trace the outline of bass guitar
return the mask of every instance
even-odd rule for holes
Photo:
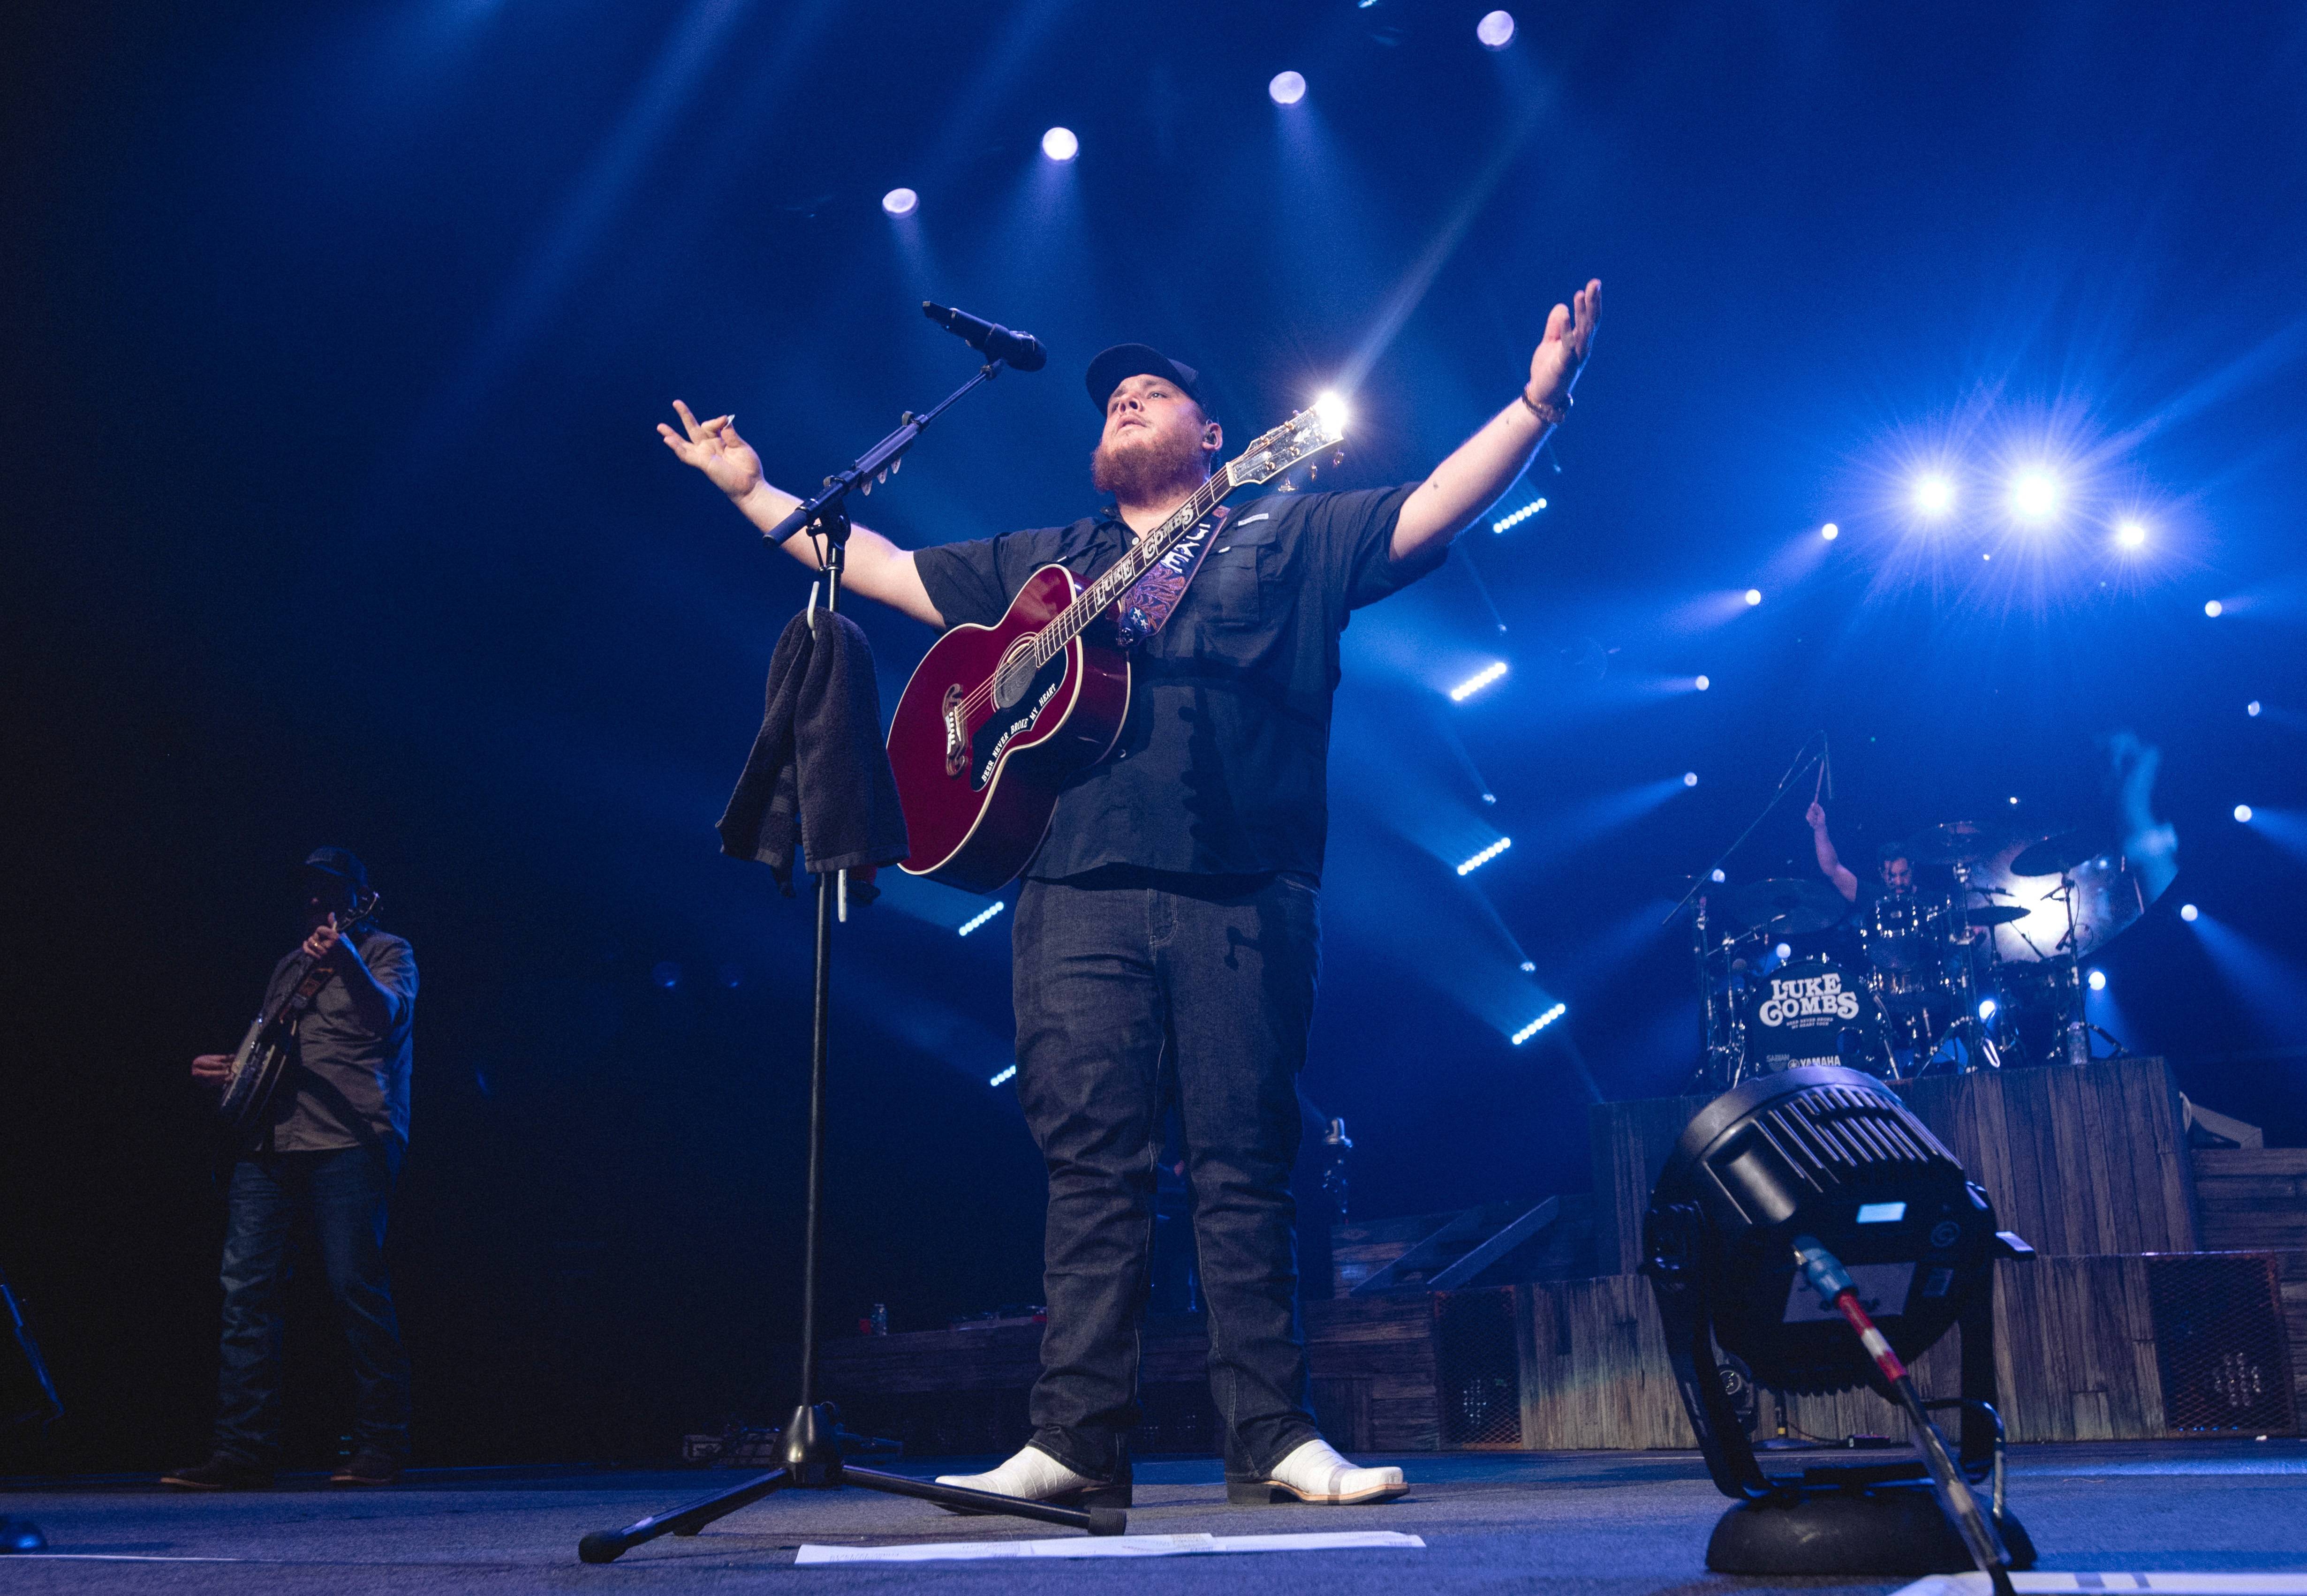
[[[1070,778],[1110,753],[1127,715],[1130,696],[1130,665],[1122,602],[1166,556],[1177,586],[1190,578],[1213,530],[1205,522],[1230,494],[1266,482],[1341,443],[1343,413],[1325,401],[1264,434],[1086,586],[1059,563],[1042,567],[1027,578],[999,623],[956,625],[942,636],[913,671],[894,713],[887,747],[913,852],[902,869],[975,892],[993,892],[1022,872],[1048,830],[1059,790]]]
[[[262,1007],[236,1051],[219,1101],[219,1114],[227,1135],[236,1139],[251,1139],[265,1126],[270,1102],[294,1055],[296,1024],[333,972],[300,952],[294,956],[293,979],[281,987],[281,995]],[[373,912],[380,897],[373,891],[356,901],[344,925],[356,926]]]

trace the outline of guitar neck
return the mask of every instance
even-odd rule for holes
[[[1035,669],[1055,656],[1098,616],[1115,602],[1188,531],[1208,515],[1235,489],[1234,468],[1231,464],[1211,476],[1151,533],[1136,539],[1116,564],[1098,578],[1038,632],[1033,656]]]

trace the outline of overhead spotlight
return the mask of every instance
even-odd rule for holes
[[[1480,795],[1482,803],[1495,805],[1497,801],[1495,794],[1486,791]]]
[[[1515,21],[1512,15],[1504,10],[1497,10],[1485,14],[1477,24],[1478,41],[1491,50],[1503,49],[1512,41],[1515,31]]]
[[[1760,590],[1755,588],[1749,588],[1744,595],[1745,603],[1750,607],[1757,606],[1762,602],[1762,595]]]
[[[1912,496],[1915,508],[1925,515],[1934,516],[1943,514],[1951,508],[1954,501],[1953,483],[1943,474],[1929,473],[1917,478],[1913,485]]]
[[[2056,510],[2060,496],[2059,482],[2051,474],[2040,469],[2030,469],[2019,474],[2012,479],[2010,492],[2011,508],[2022,518],[2032,521],[2041,521],[2049,518]]]
[[[1566,1004],[1558,1002],[1541,1015],[1514,1033],[1512,1037],[1512,1045],[1520,1046],[1540,1030],[1561,1018],[1566,1011]]]
[[[2251,821],[2253,814],[2251,807],[2247,804],[2237,804],[2233,810],[2234,819],[2239,823],[2247,824]]]
[[[1079,145],[1077,136],[1068,128],[1059,126],[1047,130],[1041,141],[1042,150],[1047,158],[1060,163],[1071,161],[1078,153]]]
[[[1988,997],[1981,1000],[1977,1006],[1978,1018],[1982,1022],[1991,1020],[1997,1011],[1997,1004],[1994,999]]]
[[[1325,424],[1334,431],[1342,432],[1348,419],[1348,411],[1344,400],[1334,392],[1325,391],[1316,396],[1312,406]]]
[[[1502,837],[1457,866],[1456,875],[1465,876],[1497,857],[1512,846],[1510,838]]]
[[[2224,607],[2220,601],[2215,599],[2207,602],[2203,607],[2205,615],[2210,618],[2217,618],[2223,614]]]
[[[1710,880],[1715,883],[1723,883],[1727,882],[1727,872],[1719,866],[1711,871]]]
[[[668,960],[660,962],[652,967],[651,977],[653,983],[665,989],[671,990],[679,987],[682,976],[682,969],[679,963]]]
[[[1686,788],[1694,788],[1698,783],[1698,775],[1694,770],[1684,773],[1681,783]]]
[[[881,202],[882,208],[890,217],[902,217],[912,214],[918,205],[918,194],[911,188],[900,187],[886,192]]]
[[[2262,707],[2260,701],[2251,700],[2246,705],[2246,713],[2248,716],[2255,718],[2260,715]]]
[[[1269,95],[1275,104],[1284,106],[1294,105],[1303,98],[1307,91],[1307,83],[1303,75],[1295,71],[1285,71],[1277,74],[1270,81],[1268,88]]]
[[[2087,973],[2087,986],[2094,992],[2104,991],[2107,985],[2107,977],[2104,969],[2093,969]]]
[[[1493,523],[1492,527],[1493,533],[1502,533],[1548,508],[1548,500],[1541,497]]]
[[[2198,919],[2200,912],[2197,906],[2191,902],[2183,904],[2178,910],[2179,915],[2183,921],[2191,924]]]
[[[2014,806],[2018,805],[2020,800],[2016,795],[2009,796],[2008,801],[2010,805]]]
[[[1536,967],[1534,961],[1525,960],[1521,962],[1520,969],[1524,973],[1534,973]]]
[[[989,1086],[997,1088],[1013,1079],[1017,1074],[1017,1066],[1014,1063],[990,1079]]]
[[[995,902],[969,919],[958,927],[958,935],[965,937],[982,927],[1001,913],[1006,906],[1004,902],[997,900]]]
[[[1694,679],[1694,688],[1701,693],[1710,690],[1711,685],[1710,677],[1704,674],[1700,674]]]
[[[1782,962],[1791,958],[1791,945],[1785,942],[1776,943],[1772,951],[1775,956]]]
[[[2147,541],[2148,533],[2145,525],[2138,520],[2127,518],[2118,523],[2114,533],[2114,540],[2120,547],[2129,550],[2143,548]]]
[[[1820,535],[1826,541],[1835,541],[1840,535],[1840,529],[1838,525],[1832,522],[1828,522],[1820,528]]]
[[[1508,666],[1503,661],[1495,661],[1449,690],[1449,696],[1455,702],[1462,703],[1475,693],[1504,676],[1507,671]]]

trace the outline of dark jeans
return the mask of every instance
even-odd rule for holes
[[[1020,892],[1013,936],[1019,1092],[1026,1122],[1045,1158],[1050,1185],[1045,1236],[1046,1327],[1030,1410],[1035,1445],[1081,1473],[1110,1478],[1126,1455],[1123,1440],[1137,1420],[1138,1333],[1146,1297],[1163,1108],[1174,1091],[1182,1132],[1209,1336],[1211,1388],[1223,1424],[1228,1472],[1260,1478],[1316,1430],[1308,1409],[1307,1365],[1298,1317],[1291,1175],[1302,1130],[1295,1081],[1305,1055],[1318,969],[1317,891],[1286,875],[1241,881],[1139,876],[1127,884],[1028,882]]]
[[[280,1295],[287,1236],[293,1216],[307,1217],[329,1288],[348,1340],[357,1393],[355,1446],[405,1460],[408,1448],[409,1370],[399,1336],[383,1255],[390,1194],[401,1154],[398,1139],[388,1136],[382,1147],[244,1156],[234,1167],[228,1189],[227,1235],[220,1274],[225,1297],[216,1450],[252,1463],[270,1465],[279,1455],[282,1404]]]

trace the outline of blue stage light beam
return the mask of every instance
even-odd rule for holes
[[[2248,823],[2254,831],[2294,857],[2307,859],[2307,812],[2245,805],[2238,807],[2238,818],[2248,815]]]
[[[1596,797],[1569,811],[1539,817],[1537,836],[1525,836],[1524,861],[1540,859],[1550,861],[1566,858],[1635,823],[1688,789],[1681,774]]]
[[[2268,1041],[2291,1041],[2296,1037],[2300,1014],[2307,1012],[2307,970],[2288,958],[2273,952],[2200,907],[2191,927],[2209,958],[2215,973],[2236,999]]]

